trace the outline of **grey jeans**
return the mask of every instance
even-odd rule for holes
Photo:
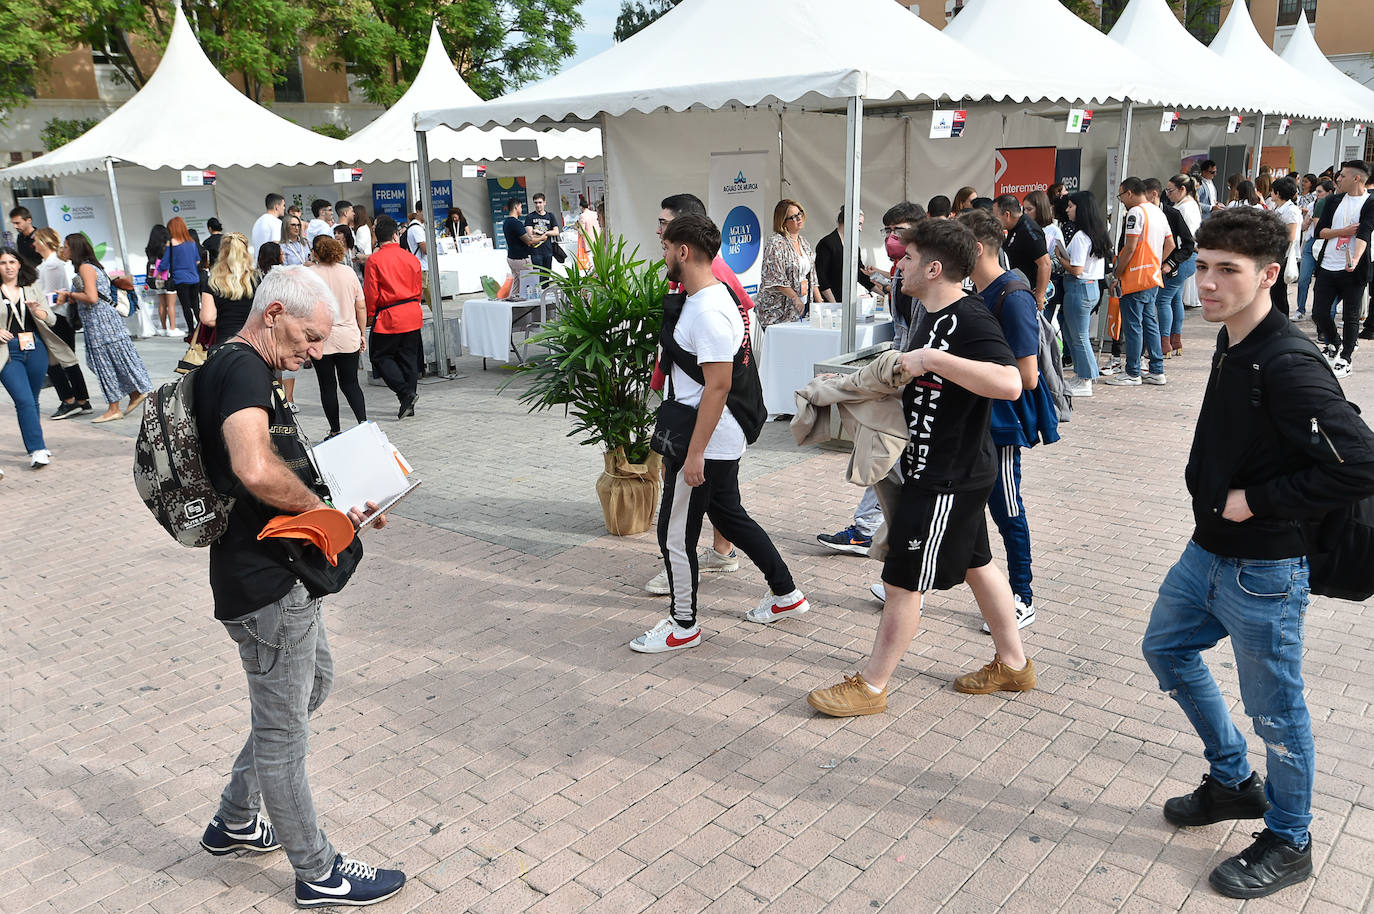
[[[333,684],[333,664],[323,624],[320,600],[310,598],[303,585],[297,583],[285,597],[238,619],[223,623],[237,646],[247,678],[251,712],[251,733],[235,762],[228,785],[222,793],[218,816],[227,823],[250,822],[263,805],[296,873],[304,881],[320,881],[330,873],[337,853],[319,826],[306,774],[310,714],[322,705]]]
[[[871,538],[883,523],[884,519],[883,510],[879,503],[875,487],[866,488],[860,501],[854,512],[852,519],[853,526],[863,535]]]

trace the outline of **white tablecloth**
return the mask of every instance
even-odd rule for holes
[[[510,272],[507,265],[505,251],[475,247],[458,253],[439,253],[438,264],[441,277],[441,290],[446,297],[461,294],[469,294],[482,291],[481,281],[482,275],[489,275],[500,284]]]
[[[496,301],[481,299],[471,299],[463,302],[461,329],[461,342],[470,355],[510,362],[512,353],[512,325],[515,314],[523,315],[533,308],[537,316],[539,305],[538,301]]]
[[[796,411],[794,392],[809,383],[814,376],[814,364],[840,355],[840,329],[826,330],[813,328],[808,321],[772,325],[764,330],[759,366],[766,408],[770,414],[791,414]],[[861,323],[856,326],[856,348],[862,348],[894,339],[894,328],[891,320],[879,323]]]

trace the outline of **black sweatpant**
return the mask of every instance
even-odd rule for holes
[[[370,332],[368,348],[372,365],[386,384],[398,397],[399,402],[404,403],[415,397],[419,375],[418,355],[421,351],[420,330],[401,333],[380,333],[374,330]]]
[[[326,416],[331,434],[340,431],[338,392],[341,389],[358,423],[367,421],[365,398],[359,382],[360,353],[356,351],[349,353],[336,353],[324,355],[313,362],[319,383],[321,404]]]
[[[704,484],[696,487],[687,486],[683,464],[665,462],[665,479],[658,523],[658,536],[671,590],[671,616],[681,627],[695,625],[698,577],[697,547],[704,515],[709,516],[714,527],[750,559],[764,575],[773,594],[782,596],[796,589],[790,571],[766,533],[741,506],[738,482],[739,460],[709,460],[705,461]]]
[[[175,290],[182,312],[188,337],[193,334],[199,323],[198,319],[202,286],[198,283],[178,283]]]
[[[1366,288],[1365,277],[1358,271],[1332,271],[1318,266],[1315,272],[1314,302],[1311,313],[1315,324],[1325,337],[1327,343],[1340,348],[1340,357],[1349,361],[1358,342],[1363,301]],[[1343,310],[1342,320],[1343,332],[1338,331],[1332,311],[1337,298],[1341,301]]]
[[[63,401],[74,400],[79,403],[89,403],[89,395],[81,368],[78,364],[67,368],[55,363],[49,365],[47,374],[56,392]],[[75,352],[75,329],[66,316],[59,313],[52,330]]]

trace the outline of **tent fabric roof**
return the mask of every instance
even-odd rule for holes
[[[979,47],[963,45],[891,0],[847,0],[840,11],[832,0],[695,0],[678,6],[629,39],[555,77],[478,107],[462,106],[423,112],[415,119],[417,128],[589,123],[602,114],[617,116],[633,111],[716,109],[733,105],[775,105],[825,110],[843,109],[844,100],[857,94],[875,104],[906,101],[1058,98],[1073,90],[1050,71],[1031,83],[998,64]],[[874,53],[875,43],[903,53]]]
[[[106,158],[151,169],[291,165],[346,161],[341,141],[321,135],[279,117],[233,88],[205,55],[178,4],[167,49],[146,85],[123,105],[82,136],[38,158],[0,170],[0,180],[75,174],[103,169]]]
[[[1374,92],[1355,81],[1329,61],[1321,51],[1309,26],[1304,12],[1300,11],[1300,18],[1280,58],[1314,81],[1328,87],[1330,94],[1347,97],[1363,112],[1362,117],[1366,119],[1374,119]]]
[[[1287,99],[1296,95],[1305,102],[1304,106],[1291,113],[1340,119],[1359,117],[1359,107],[1344,95],[1326,90],[1305,73],[1296,69],[1273,52],[1256,31],[1246,3],[1235,3],[1209,47],[1224,60],[1234,79],[1243,79],[1250,88],[1266,98]]]
[[[346,160],[361,163],[397,161],[414,162],[417,156],[413,122],[414,114],[423,110],[447,106],[482,106],[483,100],[468,87],[455,68],[442,42],[436,25],[432,25],[427,52],[414,81],[401,98],[373,121],[343,141]],[[578,130],[541,132],[528,129],[486,132],[476,129],[456,131],[446,129],[433,131],[428,138],[429,158],[438,161],[493,161],[505,158],[501,143],[503,139],[534,140],[538,142],[539,158],[579,160],[601,156],[600,132]]]

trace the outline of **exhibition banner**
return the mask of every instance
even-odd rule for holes
[[[566,174],[558,177],[557,188],[560,209],[564,226],[573,225],[580,217],[582,208],[580,200],[585,188],[585,181],[581,174]]]
[[[1012,194],[1020,201],[1029,193],[1035,190],[1046,190],[1054,180],[1056,168],[1057,151],[1054,146],[1044,147],[1000,148],[995,150],[994,163],[994,197],[1004,194]]]
[[[453,190],[451,178],[442,180],[431,180],[430,205],[429,219],[437,223],[447,219],[453,204]]]
[[[585,196],[590,207],[597,209],[599,213],[606,194],[605,178],[603,174],[586,174],[584,183],[585,189]]]
[[[1061,149],[1056,151],[1054,182],[1062,185],[1066,194],[1078,192],[1081,188],[1081,171],[1082,149]]]
[[[407,220],[409,212],[407,185],[405,181],[394,183],[373,183],[372,188],[372,206],[374,219],[381,215],[387,215],[400,225],[404,225]]]
[[[769,157],[767,152],[748,152],[711,153],[708,213],[720,226],[721,236],[720,255],[751,295],[757,292],[760,280],[763,231],[763,215],[767,206],[763,188],[763,180]]]
[[[159,192],[162,220],[164,225],[177,216],[184,220],[188,228],[195,231],[202,242],[210,235],[206,223],[208,219],[217,215],[216,203],[214,189],[210,187],[195,188]]]
[[[85,235],[93,248],[96,258],[103,261],[108,257],[114,256],[117,246],[114,239],[113,220],[108,201],[104,195],[87,196],[48,196],[43,198],[44,210],[48,224],[63,238],[76,232]]]
[[[1272,171],[1272,176],[1276,178],[1292,174],[1296,169],[1294,151],[1292,147],[1284,146],[1263,146],[1261,153],[1260,162],[1261,166],[1269,166]]]
[[[324,186],[306,186],[285,188],[283,192],[288,208],[292,205],[299,205],[302,210],[302,215],[307,222],[312,217],[310,206],[315,199],[326,199],[331,205],[340,198],[336,185],[326,185]]]
[[[496,249],[506,250],[506,239],[501,227],[507,217],[507,202],[512,199],[521,200],[528,212],[528,202],[525,176],[515,177],[487,178],[490,212],[494,228],[493,241]]]

